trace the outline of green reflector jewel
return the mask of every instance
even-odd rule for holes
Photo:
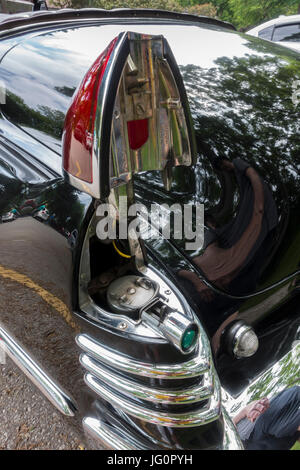
[[[191,348],[194,344],[197,338],[196,332],[194,329],[190,329],[185,332],[182,338],[182,349],[186,351]]]

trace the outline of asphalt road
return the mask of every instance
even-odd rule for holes
[[[8,358],[5,365],[0,364],[0,449],[87,449],[92,448],[85,441],[84,436],[69,423],[72,418],[63,417],[41,394]],[[49,372],[55,377],[55,371],[61,371],[63,375],[63,368],[59,364],[66,364],[65,367],[78,368],[78,364],[72,362],[73,354],[71,348],[75,346],[70,327],[69,337],[60,339],[61,332],[66,330],[64,318],[50,302],[46,302],[35,290],[15,280],[6,278],[0,275],[0,321],[9,326],[9,331],[19,337],[21,332],[22,343],[42,365],[46,356],[53,367]],[[45,291],[53,291],[59,300],[64,300],[59,289],[55,291],[55,286],[64,286],[67,266],[69,262],[67,241],[61,235],[49,230],[42,224],[32,219],[23,218],[15,221],[13,227],[8,224],[1,225],[0,242],[0,266],[22,273],[29,274],[30,278]],[[58,236],[65,243],[57,243]],[[44,356],[40,357],[36,354],[43,351]],[[62,248],[57,252],[57,246]]]
[[[29,383],[27,378],[17,369],[10,359],[7,360],[5,365],[0,364],[0,450],[82,450],[90,448],[83,437],[77,433],[67,422],[68,418],[63,417],[40,393],[37,389]]]

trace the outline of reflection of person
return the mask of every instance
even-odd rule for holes
[[[278,224],[278,213],[272,190],[256,170],[246,161],[236,157],[232,162],[224,158],[218,164],[218,171],[221,171],[224,182],[236,180],[236,186],[225,182],[222,194],[222,206],[231,207],[236,197],[234,188],[238,188],[239,196],[239,202],[234,213],[230,209],[230,215],[219,217],[217,206],[214,214],[205,215],[206,226],[210,228],[209,233],[206,229],[203,252],[191,258],[201,275],[194,270],[180,269],[177,273],[180,282],[184,282],[186,288],[191,293],[193,301],[197,304],[205,321],[209,333],[212,337],[222,325],[219,334],[225,328],[227,319],[232,315],[236,315],[242,302],[216,292],[207,285],[203,278],[219,289],[240,296],[245,295],[254,291],[263,268],[277,239],[273,234]],[[214,340],[214,351],[219,348],[219,335]]]
[[[269,401],[267,397],[251,403],[244,408],[233,420],[246,450],[287,450],[291,448],[300,437],[300,386],[295,386],[285,390]]]
[[[45,10],[49,10],[48,9],[47,5],[46,0],[32,0],[34,6],[33,7],[33,11]]]
[[[251,263],[267,236],[278,225],[278,217],[276,205],[271,191],[255,169],[242,159],[236,158],[231,162],[225,159],[222,162],[223,171],[234,172],[239,186],[240,200],[237,215],[228,223],[222,227],[215,228],[216,239],[209,243],[202,254],[193,258],[194,263],[201,269],[207,279],[212,282],[218,287],[223,289],[228,287],[244,268]],[[208,301],[211,292],[195,273],[182,270],[179,275],[193,283],[197,291]],[[249,284],[249,274],[246,282]],[[254,286],[256,279],[252,279]],[[211,221],[207,224],[212,227]]]

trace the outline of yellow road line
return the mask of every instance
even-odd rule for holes
[[[21,274],[16,271],[6,268],[0,265],[0,276],[9,279],[25,286],[35,291],[41,298],[58,312],[73,329],[78,329],[66,304],[57,297],[38,285],[25,275]]]

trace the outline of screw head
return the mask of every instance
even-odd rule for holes
[[[128,326],[126,322],[121,322],[118,324],[118,328],[122,330],[125,330],[127,327]]]
[[[136,113],[139,115],[141,115],[145,113],[145,111],[144,106],[140,103],[139,102],[136,106]]]
[[[128,294],[132,295],[136,293],[136,289],[132,287],[133,288],[130,288],[127,290]]]
[[[128,297],[124,294],[120,297],[119,298],[119,302],[122,303],[126,303],[128,301]]]

